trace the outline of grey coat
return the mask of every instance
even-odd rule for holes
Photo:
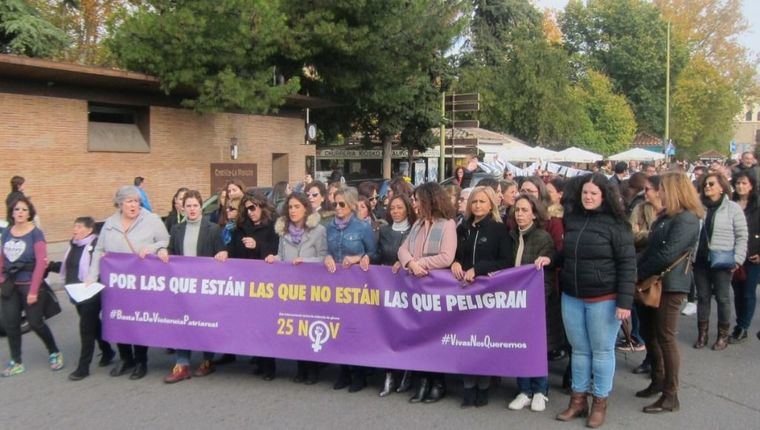
[[[740,265],[743,264],[746,258],[748,235],[747,221],[742,209],[736,202],[729,200],[727,196],[723,196],[723,200],[713,216],[713,221],[712,234],[708,241],[708,248],[711,250],[733,250],[736,263]]]
[[[291,235],[288,231],[285,216],[278,218],[275,224],[275,231],[280,237],[277,258],[278,261],[291,261],[298,257],[302,258],[304,262],[322,262],[327,255],[327,248],[326,229],[320,224],[321,216],[317,213],[313,213],[307,219],[304,233],[300,243],[296,245],[293,243]]]
[[[140,213],[126,233],[126,239],[122,227],[120,210],[115,213],[106,220],[102,228],[97,244],[93,253],[88,279],[93,281],[98,279],[100,259],[104,253],[112,252],[121,253],[140,253],[144,248],[155,254],[158,249],[167,248],[169,241],[169,234],[159,216],[141,208]]]

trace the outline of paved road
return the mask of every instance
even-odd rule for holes
[[[397,428],[478,429],[532,428],[537,429],[573,429],[586,428],[582,419],[567,424],[554,421],[553,417],[567,405],[568,397],[559,390],[564,362],[552,363],[550,399],[546,413],[506,410],[506,403],[515,395],[515,382],[507,377],[492,392],[490,404],[484,408],[461,410],[459,406],[461,388],[454,378],[450,380],[451,396],[434,405],[410,405],[406,395],[396,394],[383,399],[377,397],[380,381],[378,375],[372,387],[358,393],[336,392],[330,388],[336,369],[326,370],[322,382],[312,387],[289,382],[294,370],[292,363],[278,363],[278,378],[268,383],[251,374],[246,360],[221,368],[210,377],[193,379],[169,386],[161,380],[171,367],[173,359],[161,349],[151,349],[148,376],[140,381],[109,377],[106,369],[94,367],[92,376],[77,383],[66,379],[78,355],[77,315],[72,306],[65,303],[64,312],[50,322],[68,364],[64,370],[53,374],[48,370],[44,348],[34,334],[24,335],[24,360],[28,370],[24,375],[0,379],[0,428],[59,429],[101,428],[106,429],[217,429],[259,428],[292,429],[393,429]],[[760,429],[760,342],[753,335],[760,327],[756,319],[750,341],[722,352],[693,350],[689,345],[695,339],[695,317],[683,317],[679,337],[683,359],[680,396],[683,409],[677,413],[652,416],[641,413],[639,409],[649,401],[634,398],[634,392],[647,386],[645,378],[629,373],[643,358],[643,353],[618,353],[618,370],[605,429]],[[0,360],[8,359],[7,341],[0,339]]]

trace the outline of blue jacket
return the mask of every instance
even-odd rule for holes
[[[343,230],[339,230],[334,219],[327,226],[327,234],[328,254],[331,255],[339,265],[345,256],[361,256],[365,254],[371,256],[375,254],[376,250],[376,245],[373,231],[369,225],[359,220],[355,215],[351,215],[351,218],[348,224]]]

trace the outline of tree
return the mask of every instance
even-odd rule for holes
[[[53,56],[67,45],[69,41],[63,32],[41,17],[39,11],[22,0],[5,0],[0,3],[0,53],[9,53],[37,57],[49,58]]]
[[[368,0],[316,1],[285,0],[282,7],[288,14],[288,27],[293,29],[292,53],[289,64],[284,68],[286,75],[301,75],[304,88],[309,94],[327,97],[342,105],[340,109],[313,113],[329,135],[357,132],[382,140],[384,152],[384,177],[390,177],[391,141],[402,132],[402,140],[408,142],[411,135],[420,143],[431,141],[429,130],[440,122],[440,92],[446,75],[450,73],[444,55],[460,32],[466,19],[465,2],[458,0],[389,0],[381,2]],[[303,74],[304,68],[311,73]]]
[[[636,124],[633,113],[624,96],[613,93],[611,83],[608,77],[598,72],[589,71],[582,81],[573,87],[572,96],[583,108],[588,122],[581,125],[579,134],[570,139],[574,145],[596,152],[608,155],[627,149],[635,134]]]
[[[597,70],[609,76],[613,84],[613,90],[626,96],[635,114],[639,130],[662,134],[664,130],[665,100],[667,25],[654,5],[644,0],[588,0],[586,6],[578,0],[571,0],[560,19],[568,50],[574,59],[576,72],[581,73],[587,69]],[[671,81],[675,79],[688,61],[688,50],[683,42],[674,37],[671,43]]]
[[[583,114],[569,97],[570,73],[568,58],[562,47],[547,40],[544,16],[527,0],[477,0],[466,52],[460,60],[460,90],[480,92],[482,97],[482,107],[478,117],[486,128],[508,132],[526,140],[552,146],[566,142],[568,137],[579,133],[577,115]]]
[[[273,80],[276,61],[283,51],[288,52],[287,40],[289,33],[280,2],[273,0],[237,0],[201,1],[148,0],[127,17],[107,44],[119,63],[126,68],[151,74],[158,77],[164,90],[168,92],[184,87],[197,91],[197,97],[188,97],[183,103],[202,112],[225,110],[240,110],[251,113],[266,113],[280,106],[286,96],[295,93],[299,88],[299,78],[295,77],[275,84]]]
[[[734,119],[736,114],[741,108],[741,100],[734,90],[732,82],[704,59],[696,56],[679,76],[678,85],[673,95],[673,105],[671,133],[679,149],[685,156],[693,158],[700,153],[710,149],[724,149],[733,135]]]

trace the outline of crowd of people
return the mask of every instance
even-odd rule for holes
[[[747,340],[756,304],[756,288],[760,271],[760,218],[758,198],[758,167],[753,155],[747,152],[733,169],[721,163],[695,167],[688,173],[676,166],[616,164],[608,176],[602,170],[568,179],[545,171],[523,178],[506,171],[502,177],[476,176],[476,158],[457,169],[454,184],[444,186],[430,182],[414,187],[402,178],[391,180],[382,190],[371,180],[350,188],[338,180],[326,184],[309,178],[296,184],[277,183],[271,195],[248,191],[240,181],[230,181],[218,197],[218,209],[204,213],[204,199],[198,191],[180,187],[172,198],[171,211],[163,219],[146,207],[143,179],[118,189],[113,199],[116,209],[96,235],[94,219],[86,216],[75,219],[68,252],[56,268],[67,283],[98,281],[100,257],[107,252],[132,253],[144,257],[152,253],[168,264],[174,255],[261,260],[266,262],[321,263],[330,272],[356,265],[367,272],[374,265],[391,266],[395,274],[404,269],[417,278],[428,276],[431,270],[447,270],[464,285],[497,270],[528,264],[544,272],[548,358],[569,358],[562,384],[570,391],[569,406],[555,417],[565,422],[586,415],[589,428],[603,425],[615,374],[615,348],[646,350],[648,356],[634,372],[650,374],[650,383],[635,395],[642,398],[660,396],[642,410],[648,414],[678,410],[680,354],[676,336],[680,314],[695,302],[698,324],[694,349],[708,346],[713,296],[717,305],[717,337],[711,348],[718,351]],[[44,235],[35,222],[35,207],[23,191],[24,178],[13,177],[7,203],[9,227],[2,233],[0,268],[3,322],[8,335],[10,358],[2,376],[23,374],[20,322],[22,309],[33,330],[47,346],[51,370],[63,368],[63,358],[42,315],[39,294],[48,265]],[[384,375],[380,396],[412,390],[411,403],[434,403],[445,396],[453,375],[341,365],[333,388],[356,392],[366,388],[371,374]],[[96,343],[101,351],[99,366],[110,366],[117,354],[101,336],[100,294],[77,305],[81,343],[79,362],[68,378],[78,380],[88,377]],[[164,380],[167,384],[208,375],[237,356],[204,351],[199,366],[191,372],[191,351],[176,350],[174,366]],[[544,411],[549,397],[548,375],[516,379],[516,396],[507,403],[510,410]],[[148,373],[146,346],[117,344],[119,359],[109,375],[141,379]],[[463,408],[488,404],[490,376],[461,375]],[[648,307],[634,300],[635,285],[653,276],[662,275],[662,296],[659,307]],[[318,382],[322,364],[299,360],[293,382],[311,384]],[[276,357],[257,357],[251,360],[264,381],[276,378]],[[736,324],[731,332],[731,290]],[[621,323],[629,327],[620,341]]]

